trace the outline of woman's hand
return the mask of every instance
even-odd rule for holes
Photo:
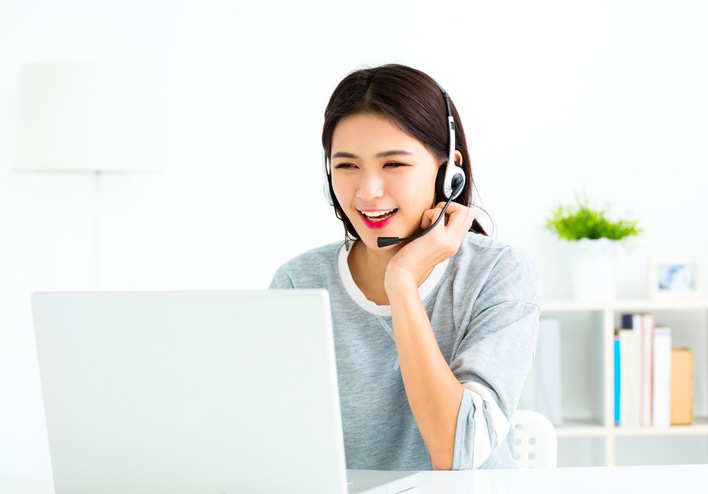
[[[390,298],[396,289],[403,284],[418,288],[437,264],[451,257],[456,253],[475,218],[475,211],[458,203],[451,202],[445,213],[445,217],[431,231],[419,238],[410,242],[397,252],[389,262],[387,268],[385,276],[385,289]],[[442,212],[445,202],[440,202],[432,209],[425,211],[422,217],[420,226],[424,230],[434,223]]]
[[[404,245],[389,261],[385,275],[384,284],[392,312],[393,329],[403,382],[408,400],[417,425],[428,451],[434,469],[452,469],[457,417],[463,394],[463,388],[440,351],[433,329],[417,290],[435,266],[456,253],[473,222],[475,215],[474,211],[453,201],[446,210],[445,217],[425,235]],[[432,225],[442,212],[445,203],[438,203],[436,207],[424,212],[419,226],[424,229]]]

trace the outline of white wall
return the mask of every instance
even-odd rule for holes
[[[19,68],[26,61],[135,59],[155,65],[162,79],[167,167],[161,175],[104,176],[101,182],[101,289],[222,289],[265,288],[278,264],[309,248],[343,238],[341,228],[322,198],[320,134],[324,107],[336,83],[352,69],[387,62],[401,62],[427,71],[448,90],[460,111],[471,147],[475,177],[485,206],[497,223],[497,237],[529,250],[542,270],[545,297],[567,297],[570,285],[563,246],[542,229],[550,207],[569,201],[581,187],[599,204],[610,202],[615,212],[638,216],[645,233],[618,263],[620,296],[646,295],[645,259],[652,254],[705,254],[708,246],[708,199],[705,193],[708,123],[708,4],[702,1],[494,2],[473,1],[241,2],[214,1],[98,1],[0,0],[0,347],[0,472],[47,472],[48,461],[28,296],[34,290],[93,289],[92,210],[94,206],[91,176],[23,174],[12,171]]]

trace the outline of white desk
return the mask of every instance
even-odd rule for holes
[[[537,470],[489,470],[446,472],[422,472],[421,486],[405,494],[417,494],[550,494],[556,493],[569,494],[661,494],[708,493],[708,464],[701,465],[669,466],[613,467],[541,469]]]
[[[421,486],[404,494],[579,494],[708,494],[708,464],[703,465],[675,466],[569,468],[534,470],[490,470],[443,472],[421,472]],[[10,479],[0,476],[0,493],[27,494],[54,494],[49,477]]]

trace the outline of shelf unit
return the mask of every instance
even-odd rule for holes
[[[551,300],[543,302],[541,308],[541,317],[558,317],[587,314],[592,314],[595,322],[591,330],[601,330],[600,351],[599,376],[595,376],[599,386],[598,394],[601,402],[593,418],[580,420],[564,419],[563,424],[555,428],[560,442],[564,440],[595,440],[604,441],[604,465],[613,466],[617,463],[617,438],[651,438],[696,436],[704,438],[708,450],[708,417],[695,416],[693,424],[688,426],[652,427],[615,427],[614,422],[614,357],[613,336],[621,313],[683,313],[687,311],[702,311],[703,316],[708,315],[708,300],[694,299],[627,299],[608,301],[589,301]],[[705,358],[707,348],[692,348],[696,352],[701,352]],[[705,323],[701,330],[707,334]],[[707,461],[702,457],[701,462]]]

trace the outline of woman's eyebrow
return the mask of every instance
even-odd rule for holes
[[[408,151],[402,150],[389,150],[391,151],[386,151],[375,154],[377,158],[386,157],[396,155],[413,155],[414,153]],[[332,157],[332,159],[339,158],[344,158],[359,159],[359,157],[351,153],[345,152],[336,152]]]

